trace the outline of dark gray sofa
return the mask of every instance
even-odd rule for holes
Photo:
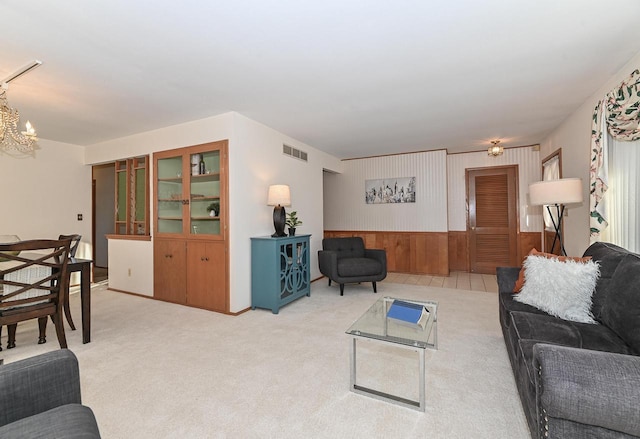
[[[65,348],[0,366],[0,438],[6,439],[43,438],[100,438],[98,427],[92,410],[81,403],[79,372],[77,359],[73,353]]]
[[[377,292],[376,282],[385,279],[387,274],[386,252],[382,249],[366,249],[361,237],[342,237],[340,238],[326,238],[322,240],[323,250],[318,251],[319,268],[321,273],[329,279],[329,286],[332,280],[340,285],[340,295],[344,295],[344,283],[372,282],[374,293]]]
[[[498,267],[497,272],[499,291],[499,317],[506,346],[520,397],[533,438],[625,438],[640,437],[640,322],[640,256],[609,243],[595,243],[586,250],[584,256],[589,256],[600,265],[600,274],[593,297],[591,312],[598,324],[578,323],[559,319],[531,306],[515,301],[512,292],[519,273],[520,267]]]

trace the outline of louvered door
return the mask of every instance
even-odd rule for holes
[[[471,272],[490,274],[495,274],[496,266],[518,266],[517,253],[517,166],[507,166],[476,169],[470,169],[466,170],[468,211],[469,265]]]

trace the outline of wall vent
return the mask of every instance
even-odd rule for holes
[[[285,144],[283,144],[283,154],[288,155],[294,158],[305,161],[306,163],[308,160],[308,156],[306,152]]]

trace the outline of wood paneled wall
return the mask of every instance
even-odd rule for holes
[[[324,237],[345,237],[358,236],[363,238],[366,248],[381,248],[386,250],[387,256],[388,271],[415,274],[426,274],[448,276],[450,271],[469,271],[467,231],[431,232],[360,231],[325,230]],[[541,234],[537,232],[519,232],[518,237],[518,256],[519,264],[523,261],[532,248],[541,249]]]
[[[449,255],[449,267],[451,271],[469,271],[468,254],[468,248],[467,231],[449,231],[448,237]]]
[[[449,267],[451,271],[469,271],[468,254],[468,243],[466,231],[449,231],[448,235],[449,255]],[[520,264],[532,248],[541,249],[541,234],[538,232],[520,232],[518,235],[518,260]]]
[[[533,248],[534,248],[540,251],[542,247],[542,238],[540,232],[520,232],[519,237],[519,259],[520,265],[524,260],[524,259]]]
[[[366,248],[372,248],[385,249],[387,254],[387,271],[417,274],[427,274],[449,276],[449,256],[448,233],[444,232],[408,232],[386,231],[357,231],[325,230],[324,237],[347,237],[358,236],[363,238]]]

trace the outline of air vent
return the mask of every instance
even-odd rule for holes
[[[306,163],[308,160],[308,156],[306,152],[285,144],[283,144],[283,154],[288,155],[294,158],[305,161]]]

